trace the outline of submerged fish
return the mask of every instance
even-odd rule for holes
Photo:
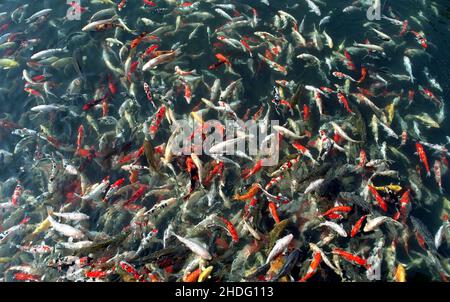
[[[382,9],[380,1],[224,1],[131,1],[93,0],[86,3],[58,1],[2,1],[0,9],[0,281],[107,281],[196,282],[283,281],[321,282],[412,281],[417,269],[426,281],[448,280],[448,156],[449,134],[446,126],[446,79],[445,37],[429,32],[431,17],[440,27],[448,23],[438,5],[419,0],[413,11],[386,1]],[[367,22],[378,8],[380,20]]]

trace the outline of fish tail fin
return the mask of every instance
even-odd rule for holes
[[[51,216],[54,212],[52,207],[51,206],[47,206],[47,212],[48,216]]]

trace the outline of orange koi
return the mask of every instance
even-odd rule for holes
[[[233,198],[235,200],[247,200],[253,198],[259,191],[260,187],[258,183],[254,183],[247,192],[243,195],[241,195],[235,194]]]
[[[338,248],[333,248],[332,253],[336,255],[338,255],[342,257],[346,260],[353,263],[366,267],[367,269],[371,267],[370,266],[365,259],[362,258],[358,256],[352,254],[348,252]]]
[[[367,75],[367,69],[364,67],[362,67],[361,70],[361,76],[357,81],[358,84],[362,83],[365,79]]]
[[[430,173],[430,169],[429,164],[427,158],[427,156],[422,145],[418,142],[416,142],[416,149],[417,153],[419,156],[420,160],[423,164],[427,172],[427,173],[428,178],[431,174]]]
[[[278,224],[280,223],[280,219],[277,212],[276,205],[274,202],[270,202],[268,203],[269,209],[269,210],[271,214],[274,219],[276,224]]]
[[[188,275],[183,278],[183,282],[197,282],[197,281],[199,277],[202,272],[201,268],[199,268],[190,273]]]
[[[351,237],[353,238],[360,230],[363,223],[367,216],[368,215],[364,215],[356,222],[351,231]]]
[[[338,212],[347,212],[347,213],[351,211],[352,209],[352,207],[348,206],[337,206],[330,209],[321,215],[322,216],[327,216],[333,213]]]
[[[20,281],[31,281],[38,282],[40,281],[40,277],[36,275],[25,273],[17,273],[14,275],[14,279]]]
[[[338,92],[337,94],[339,102],[343,104],[345,108],[349,113],[353,113],[349,107],[348,102],[346,98],[343,93]]]
[[[310,112],[309,108],[305,103],[303,106],[303,119],[306,123],[308,121],[310,116]]]
[[[369,185],[368,186],[368,187],[371,193],[375,198],[377,202],[381,209],[385,212],[387,212],[388,207],[387,204],[378,192],[373,186]]]
[[[258,160],[253,168],[247,173],[245,174],[244,172],[243,179],[245,180],[247,179],[258,172],[262,167],[262,159]]]
[[[92,278],[96,279],[97,278],[101,279],[106,277],[108,274],[107,272],[98,270],[99,271],[89,271],[85,273],[85,276],[88,278]]]
[[[226,219],[222,217],[221,216],[222,221],[226,224],[227,229],[229,233],[232,238],[233,242],[237,243],[239,240],[238,234],[232,223]]]
[[[223,62],[225,64],[229,66],[231,66],[231,63],[228,58],[223,55],[224,54],[218,53],[215,55],[216,57],[219,61],[219,62]]]

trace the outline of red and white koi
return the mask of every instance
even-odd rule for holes
[[[274,177],[284,172],[293,168],[295,164],[297,164],[299,161],[301,157],[300,155],[293,159],[291,159],[289,160],[282,165],[276,170],[269,175],[272,177]]]
[[[78,129],[77,140],[77,149],[80,149],[82,146],[84,135],[84,126],[81,124]]]
[[[317,251],[313,253],[313,259],[305,275],[298,281],[301,282],[305,282],[313,276],[316,272],[319,266],[322,259],[321,253]]]
[[[400,206],[400,212],[402,217],[402,221],[405,223],[410,209],[411,208],[410,197],[410,189],[407,189],[402,195],[399,202]]]
[[[125,182],[125,178],[120,178],[110,186],[110,187],[106,193],[104,199],[104,201],[106,201],[114,195],[119,189],[121,185]]]
[[[347,111],[347,112],[351,114],[354,112],[350,109],[347,99],[343,93],[338,92],[337,95],[339,102],[344,105],[344,107]]]
[[[404,36],[407,33],[408,29],[408,20],[404,20],[402,24],[401,30],[399,34],[400,36]]]
[[[137,280],[139,280],[141,277],[137,270],[130,264],[124,261],[120,261],[119,265],[124,271],[131,275]]]
[[[20,198],[23,192],[23,187],[18,183],[15,188],[11,199],[11,203],[15,206],[17,206]]]
[[[405,128],[402,132],[401,139],[401,146],[405,145],[408,137],[407,131]]]
[[[419,33],[415,31],[411,30],[409,31],[414,34],[417,41],[422,47],[422,48],[427,49],[428,46],[426,38]]]
[[[271,69],[280,73],[284,75],[287,75],[287,71],[286,67],[283,66],[269,59],[258,53],[259,58],[265,62]]]
[[[265,189],[266,190],[268,190],[283,179],[283,175],[279,175],[279,176],[273,178],[266,184]]]
[[[356,65],[354,64],[350,54],[349,54],[347,50],[344,50],[344,55],[346,59],[345,58],[344,62],[349,70],[353,71],[357,71]]]
[[[154,102],[154,101],[153,97],[151,93],[150,87],[145,81],[143,85],[143,86],[145,94],[146,94],[147,100],[151,102],[151,103],[155,109],[157,108]]]
[[[419,92],[426,98],[432,101],[437,105],[440,107],[443,105],[442,101],[432,93],[429,89],[425,88],[420,85],[419,86]]]
[[[315,163],[317,163],[317,162],[313,157],[309,150],[304,146],[301,144],[297,142],[292,143],[292,145],[295,149],[296,149],[303,155],[307,157],[312,161]]]
[[[34,255],[38,254],[42,255],[43,254],[47,254],[51,252],[53,247],[43,244],[40,245],[28,246],[16,246],[22,251],[24,251],[30,253]]]
[[[338,124],[333,121],[331,121],[331,125],[332,125],[334,130],[343,138],[348,141],[355,143],[359,143],[362,141],[353,140],[355,139],[350,138],[345,132]]]
[[[164,117],[166,110],[166,108],[164,104],[160,106],[152,120],[151,124],[149,128],[149,133],[151,138],[154,139],[155,135],[159,128]]]
[[[363,168],[365,165],[367,161],[367,157],[366,153],[364,149],[362,149],[360,150],[359,161],[360,161],[356,168]]]
[[[191,87],[188,83],[184,82],[183,81],[184,93],[184,97],[188,105],[189,104],[190,104],[192,100],[192,94]]]
[[[358,82],[350,76],[341,72],[336,71],[332,73],[332,75],[339,79],[347,79],[354,82]]]
[[[434,165],[433,167],[435,176],[435,180],[439,188],[439,190],[442,194],[443,190],[442,186],[441,169],[441,164],[440,160],[435,160]]]

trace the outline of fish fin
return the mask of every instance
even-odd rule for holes
[[[47,214],[50,216],[54,213],[53,208],[51,206],[47,206]]]

